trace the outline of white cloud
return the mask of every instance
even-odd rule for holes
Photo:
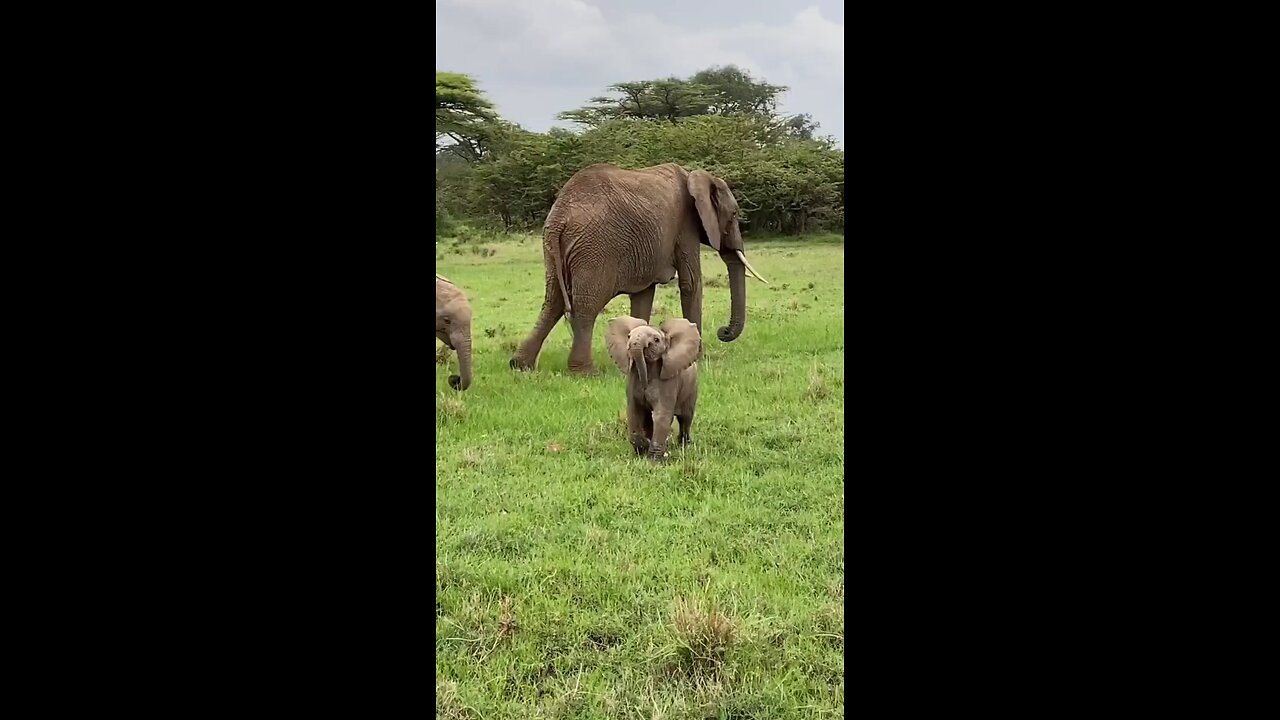
[[[712,65],[737,64],[759,78],[791,88],[781,100],[786,112],[810,112],[822,126],[821,131],[843,139],[843,24],[829,20],[817,6],[804,7],[780,25],[744,17],[743,5],[722,0],[702,0],[703,4],[724,2],[723,23],[680,25],[681,13],[672,9],[673,20],[659,18],[657,4],[644,11],[607,13],[590,0],[439,0],[437,7],[437,68],[473,74],[504,116],[536,131],[555,125],[554,113],[582,105],[614,82],[670,76],[686,76]]]

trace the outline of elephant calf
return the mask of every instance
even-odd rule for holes
[[[679,419],[679,444],[687,446],[698,394],[697,365],[695,361],[702,344],[697,326],[682,318],[669,318],[658,330],[639,318],[624,316],[610,320],[606,334],[606,345],[613,360],[627,375],[626,406],[630,437],[636,454],[660,461],[667,457],[666,447],[673,420]]]
[[[451,375],[448,380],[450,386],[456,390],[466,390],[472,382],[472,359],[471,330],[472,312],[467,298],[463,291],[446,278],[436,274],[436,307],[435,311],[436,337],[448,347],[457,351],[460,375]]]

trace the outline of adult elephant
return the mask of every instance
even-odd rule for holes
[[[676,164],[670,163],[633,171],[606,164],[591,165],[577,172],[561,189],[544,225],[545,298],[533,331],[517,349],[509,365],[517,369],[532,369],[545,339],[563,314],[574,332],[568,370],[577,374],[593,374],[592,344],[595,321],[609,301],[620,294],[630,295],[632,317],[650,321],[656,285],[668,283],[678,275],[683,316],[702,329],[702,272],[698,245],[707,245],[717,251],[729,270],[731,301],[730,325],[718,328],[717,339],[729,343],[740,336],[746,324],[746,272],[764,282],[747,261],[738,220],[739,206],[725,181],[702,170],[688,171]]]

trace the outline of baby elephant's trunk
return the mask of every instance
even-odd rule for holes
[[[632,363],[639,375],[640,382],[642,387],[647,387],[648,382],[647,367],[646,361],[644,355],[644,348],[641,343],[633,342],[630,346],[629,350]]]

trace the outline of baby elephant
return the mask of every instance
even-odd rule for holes
[[[635,317],[624,316],[610,320],[606,334],[606,344],[613,361],[627,374],[626,407],[631,441],[637,454],[660,462],[667,457],[666,447],[674,417],[679,419],[681,446],[689,443],[691,425],[698,395],[697,365],[695,361],[701,345],[698,327],[682,317],[665,320],[660,330]]]
[[[456,390],[466,390],[472,382],[472,358],[471,331],[472,311],[466,296],[463,291],[446,278],[436,274],[436,302],[435,315],[436,337],[448,347],[457,351],[460,375],[452,375],[448,378],[449,386]]]

